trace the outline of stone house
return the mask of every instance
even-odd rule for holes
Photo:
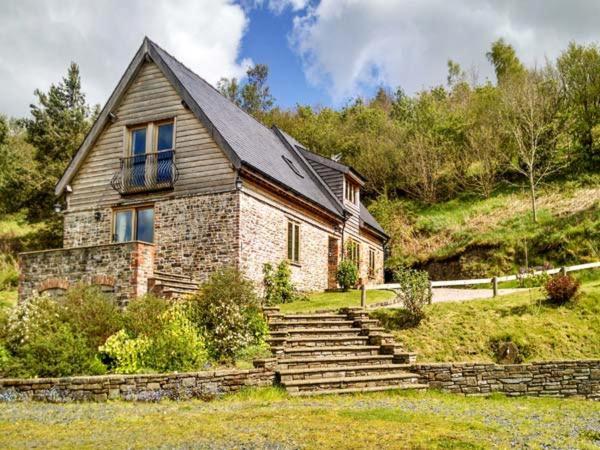
[[[125,301],[150,289],[174,296],[190,290],[220,266],[236,266],[260,286],[264,264],[290,260],[294,284],[301,290],[318,291],[336,287],[335,274],[338,263],[345,253],[359,265],[361,279],[367,283],[383,283],[385,232],[362,204],[359,195],[365,179],[350,167],[315,154],[278,128],[267,128],[220,94],[217,90],[146,37],[57,186],[55,194],[64,198],[64,248],[20,254],[20,300],[44,291],[61,290],[78,281],[99,284]]]

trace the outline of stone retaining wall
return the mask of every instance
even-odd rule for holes
[[[198,398],[207,399],[227,393],[237,392],[244,387],[272,386],[274,381],[274,372],[266,367],[249,370],[225,370],[172,374],[116,375],[80,377],[25,379],[0,379],[0,401],[18,401],[29,400],[54,402],[122,400],[135,401],[157,401],[163,399],[183,399]]]
[[[428,384],[430,388],[436,388],[455,393],[472,394],[484,394],[492,392],[501,392],[509,396],[548,396],[561,397],[578,396],[596,400],[600,400],[600,360],[581,360],[579,361],[553,361],[514,365],[500,365],[488,363],[424,363],[411,365],[408,370],[419,374],[421,383]]]
[[[152,244],[136,241],[131,242],[20,253],[19,258],[20,279],[19,284],[19,297],[20,301],[42,293],[62,292],[78,282],[100,285],[105,291],[113,293],[123,305],[130,299],[145,294],[147,290],[148,279],[153,273],[155,246]]]

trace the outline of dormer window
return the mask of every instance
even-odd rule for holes
[[[347,178],[345,178],[345,184],[344,188],[345,194],[345,199],[351,203],[356,205],[358,202],[357,203],[358,197],[358,187],[354,184]]]

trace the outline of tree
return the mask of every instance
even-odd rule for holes
[[[520,76],[515,76],[503,83],[502,88],[503,118],[507,129],[511,136],[511,141],[514,147],[515,156],[508,161],[512,168],[526,178],[530,193],[533,219],[537,223],[537,206],[536,191],[539,184],[549,176],[564,167],[565,163],[558,145],[558,141],[565,128],[565,120],[560,114],[564,99],[563,93],[555,69],[548,66],[545,70],[531,70]]]
[[[501,38],[492,43],[490,51],[486,53],[487,58],[494,67],[498,83],[501,84],[504,80],[523,73],[525,69],[518,58],[514,49],[511,45],[505,42],[503,38]]]
[[[85,100],[85,95],[81,90],[81,82],[78,64],[71,63],[67,75],[57,85],[52,84],[47,94],[37,89],[34,93],[38,101],[38,105],[31,105],[31,112],[32,118],[24,121],[27,142],[35,147],[34,159],[37,164],[39,172],[39,182],[30,199],[29,216],[36,218],[46,218],[51,216],[52,206],[55,200],[53,192],[55,185],[83,140],[90,125],[92,117],[90,109]]]
[[[600,51],[597,45],[584,46],[571,43],[566,51],[561,54],[557,61],[557,66],[562,84],[567,98],[567,108],[573,119],[572,124],[572,132],[579,146],[580,158],[589,169],[596,170],[600,167],[600,141],[597,127],[600,122]]]
[[[218,90],[226,97],[246,111],[254,116],[258,116],[267,112],[273,107],[274,99],[270,93],[270,89],[267,83],[269,69],[267,65],[257,63],[254,67],[250,67],[246,72],[247,80],[242,84],[235,78],[221,78],[217,85]]]

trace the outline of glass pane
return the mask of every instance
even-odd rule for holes
[[[141,129],[132,130],[132,135],[131,154],[134,155],[144,154],[146,146],[146,127]]]
[[[144,209],[137,210],[137,218],[136,239],[140,241],[149,242],[153,242],[153,219],[154,215],[153,208],[148,208]]]
[[[126,211],[117,211],[115,218],[115,234],[114,238],[115,242],[126,242],[132,240],[132,213],[131,209]]]
[[[299,245],[300,247],[299,238],[299,225],[294,225],[294,260],[295,262],[299,262]]]
[[[159,125],[158,129],[157,146],[157,151],[172,149],[173,145],[173,122],[168,124]]]
[[[288,222],[287,243],[288,255],[288,259],[291,260],[293,259],[293,224]]]

